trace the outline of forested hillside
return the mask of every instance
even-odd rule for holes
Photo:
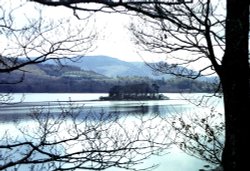
[[[159,85],[159,92],[210,92],[214,91],[214,86],[212,83],[208,83],[199,81],[171,77],[170,79],[166,79],[163,77],[160,79],[154,79],[147,77],[133,75],[131,76],[123,76],[109,77],[105,75],[89,70],[85,70],[77,66],[68,65],[62,66],[51,64],[39,64],[27,66],[21,70],[23,71],[17,71],[10,73],[1,74],[0,79],[0,92],[36,92],[45,93],[60,92],[64,93],[69,92],[77,92],[100,93],[105,93],[109,92],[110,88],[116,85],[127,85],[137,83],[146,83],[150,85],[155,84]]]

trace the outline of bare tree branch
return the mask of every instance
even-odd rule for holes
[[[45,15],[41,10],[37,10],[37,13],[22,20],[24,23],[17,22],[18,18],[16,15],[17,12],[21,12],[25,7],[26,3],[13,9],[5,9],[1,6],[0,10],[1,14],[0,23],[1,39],[2,39],[0,59],[0,73],[8,73],[17,70],[21,71],[24,66],[43,62],[49,60],[57,60],[63,58],[71,58],[79,56],[82,56],[93,48],[93,41],[97,38],[94,29],[90,29],[85,26],[89,23],[88,18],[84,21],[86,25],[80,27],[81,24],[72,24],[73,21],[69,19],[63,19],[58,21],[54,21],[45,17]]]
[[[112,166],[134,170],[139,170],[134,167],[139,164],[152,155],[156,155],[161,153],[171,145],[171,141],[167,138],[171,131],[163,123],[159,125],[163,120],[161,121],[158,116],[136,116],[132,118],[120,115],[119,113],[97,113],[93,112],[87,113],[80,106],[76,106],[72,103],[67,108],[62,106],[60,113],[56,114],[41,108],[34,109],[31,115],[33,124],[29,126],[18,126],[19,133],[16,137],[9,131],[0,140],[1,157],[0,169],[15,168],[22,168],[26,165],[32,166],[32,169],[39,170],[70,170],[78,169],[103,170]],[[165,131],[162,134],[159,130]],[[144,170],[148,168],[140,168]]]

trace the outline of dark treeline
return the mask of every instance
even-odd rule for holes
[[[122,86],[127,85],[138,83],[145,83],[151,85],[156,83],[159,87],[159,93],[170,92],[213,92],[215,87],[212,83],[209,83],[202,81],[193,80],[181,78],[177,78],[154,80],[148,77],[139,77],[135,76],[129,77],[121,77],[111,78],[92,71],[86,71],[74,66],[64,66],[58,69],[58,66],[46,64],[39,64],[35,65],[29,66],[23,69],[24,75],[22,71],[17,71],[10,73],[1,74],[0,79],[0,92],[4,92],[21,93],[25,92],[34,93],[98,93],[108,93],[112,87],[118,85]]]

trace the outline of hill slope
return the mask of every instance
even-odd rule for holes
[[[75,62],[71,61],[68,59],[64,59],[61,63],[68,65],[76,66],[82,69],[83,70],[90,70],[104,75],[108,77],[130,77],[134,76],[143,77],[148,77],[152,79],[170,79],[175,77],[172,75],[167,74],[157,73],[146,64],[143,62],[128,62],[120,60],[116,58],[105,56],[99,55],[101,56],[85,56],[81,58]],[[197,72],[191,70],[180,66],[175,69],[177,72],[180,71],[184,71],[187,73],[195,73]],[[198,80],[203,81],[214,82],[215,77],[206,77],[204,76],[197,79]],[[154,63],[151,64],[154,65]]]
[[[75,63],[69,60],[63,60],[62,62],[65,66],[57,65],[53,65],[53,62],[48,62],[41,64],[27,66],[21,69],[26,72],[24,76],[21,71],[17,71],[10,73],[0,73],[0,92],[77,92],[109,92],[110,88],[117,85],[123,85],[146,83],[149,85],[156,84],[160,86],[159,92],[209,92],[213,91],[213,86],[205,82],[201,82],[198,80],[194,80],[182,79],[169,76],[169,79],[160,79],[164,76],[155,76],[149,67],[141,62],[127,62],[104,56],[95,56],[91,57],[85,57]],[[19,84],[12,84],[17,83]]]
[[[133,76],[148,77],[156,79],[162,78],[163,76],[156,76],[150,67],[148,67],[145,63],[141,62],[128,62],[124,61],[114,58],[106,56],[86,56],[76,61],[78,62],[73,62],[69,60],[63,60],[63,61],[66,65],[70,65],[77,66],[84,70],[92,70],[98,73],[100,73],[109,77],[115,77],[119,76],[124,77],[129,76]],[[165,78],[169,78],[172,76],[164,76]]]

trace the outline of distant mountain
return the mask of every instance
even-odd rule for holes
[[[0,73],[0,92],[4,92],[11,93],[9,92],[18,93],[22,93],[26,92],[31,93],[37,92],[42,93],[54,93],[58,92],[62,93],[69,92],[100,92],[98,93],[108,92],[110,88],[115,84],[113,79],[101,74],[97,73],[93,71],[89,71],[83,70],[76,66],[72,66],[66,65],[62,67],[55,65],[46,63],[48,64],[39,64],[29,65],[22,68],[22,70],[24,73],[18,70],[10,73]]]
[[[147,77],[156,80],[163,79],[167,80],[176,77],[170,74],[165,74],[157,72],[148,66],[157,64],[155,63],[146,64],[143,62],[129,62],[120,60],[112,57],[101,55],[97,56],[87,56],[76,58],[71,59],[65,58],[60,60],[60,63],[64,65],[61,71],[65,70],[65,65],[67,65],[66,70],[74,70],[74,67],[79,68],[76,70],[92,71],[100,74],[107,77],[114,77],[112,78],[119,77]],[[174,72],[179,73],[194,74],[197,72],[191,70],[184,67],[178,66],[173,68]],[[205,81],[211,83],[218,83],[218,77],[214,76],[209,77],[203,76],[196,79],[200,81]],[[47,64],[54,65],[53,69],[58,65],[58,61],[48,60],[42,64]],[[53,74],[58,77],[59,72],[52,72],[47,75]],[[169,64],[163,63],[164,66]],[[49,67],[48,70],[52,70]]]
[[[62,66],[49,63],[45,63],[30,65],[23,67],[22,70],[25,74],[19,70],[9,73],[0,73],[0,92],[14,92],[12,93],[21,92],[19,93],[28,92],[39,92],[43,93],[70,92],[107,93],[113,87],[118,85],[123,86],[134,84],[140,85],[141,83],[145,83],[149,85],[155,84],[159,86],[159,92],[210,92],[214,90],[213,85],[211,84],[195,80],[177,78],[163,79],[152,79],[152,77],[156,78],[151,70],[143,63],[132,63],[119,60],[114,58],[104,57],[86,57],[75,63],[68,60],[66,61],[61,61],[65,64]]]
[[[148,77],[152,79],[163,79],[161,78],[167,79],[174,78],[174,76],[173,75],[158,73],[151,68],[146,64],[143,62],[131,62],[123,61],[113,57],[105,56],[99,55],[101,56],[85,56],[76,61],[72,61],[68,59],[64,59],[63,58],[62,63],[68,65],[76,66],[82,69],[83,70],[90,70],[104,75],[108,77],[118,77],[116,76],[125,77],[137,76],[140,77]],[[178,72],[195,73],[195,71],[190,70],[186,68],[178,66],[175,70],[179,70]],[[214,82],[215,78],[216,77],[206,77],[204,76],[197,79],[198,80],[203,81]],[[151,64],[154,65],[154,63]]]
[[[119,76],[123,77],[130,76],[149,77],[150,78],[159,79],[163,77],[165,78],[169,78],[172,76],[163,75],[159,75],[157,76],[151,68],[147,66],[144,62],[128,62],[124,61],[114,58],[106,56],[84,56],[84,57],[80,59],[75,62],[65,59],[62,62],[67,65],[70,65],[77,66],[84,70],[91,70],[95,72],[100,73],[109,77],[115,77]]]

